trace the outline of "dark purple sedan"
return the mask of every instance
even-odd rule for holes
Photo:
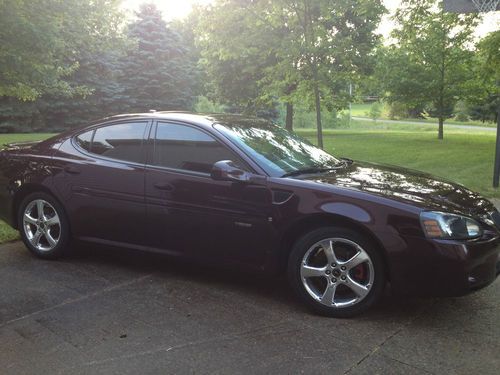
[[[71,251],[74,240],[162,253],[273,274],[286,272],[292,287],[303,302],[319,313],[337,317],[351,316],[368,308],[378,300],[389,282],[393,294],[455,296],[465,294],[493,283],[499,271],[500,215],[489,201],[460,185],[419,172],[396,167],[334,157],[294,134],[263,120],[232,115],[201,115],[184,113],[158,112],[154,113],[115,116],[39,143],[11,145],[0,154],[0,216],[19,231],[28,249],[40,258],[54,259]]]

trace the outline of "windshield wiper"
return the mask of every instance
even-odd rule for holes
[[[328,171],[337,169],[339,168],[321,168],[317,167],[319,168],[306,168],[300,169],[286,173],[281,176],[282,178],[296,176],[304,174],[310,174],[327,172]]]
[[[343,157],[341,158],[340,159],[340,163],[337,164],[343,164],[347,166],[353,164],[354,162],[353,160],[348,158]]]
[[[348,167],[348,166],[354,162],[350,159],[345,158],[341,158],[338,163],[337,163],[332,167],[312,167],[300,169],[286,173],[281,176],[282,178],[296,176],[304,174],[322,173],[330,171],[334,171]]]

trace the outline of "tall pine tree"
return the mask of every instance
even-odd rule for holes
[[[188,52],[183,45],[180,35],[166,25],[159,10],[152,4],[143,4],[137,15],[138,19],[129,26],[128,34],[130,38],[136,41],[135,45],[124,59],[122,63],[122,77],[120,78],[124,99],[121,103],[121,110],[127,112],[142,112],[150,109],[163,110],[183,110],[191,108],[193,101],[193,83],[194,67],[188,56]]]
[[[118,60],[124,55],[122,48],[123,40],[116,39],[114,48],[106,51],[92,52],[88,51],[82,54],[79,68],[71,77],[71,82],[87,87],[92,91],[88,94],[83,96],[43,95],[36,103],[40,116],[44,123],[44,127],[51,130],[55,130],[82,125],[90,121],[119,113],[116,104],[123,100],[120,83],[117,79],[118,74],[117,69]]]

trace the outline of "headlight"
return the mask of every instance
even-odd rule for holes
[[[420,216],[423,229],[427,236],[427,237],[437,239],[470,239],[480,237],[482,234],[482,230],[478,222],[468,217],[458,215],[439,212],[423,212]]]

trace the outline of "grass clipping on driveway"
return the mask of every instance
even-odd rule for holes
[[[15,240],[19,238],[18,232],[12,228],[4,222],[0,220],[0,243],[3,243]]]
[[[495,132],[490,133],[467,130],[447,130],[445,125],[445,139],[441,141],[437,139],[437,131],[432,131],[428,127],[424,130],[415,126],[399,124],[389,126],[385,129],[370,130],[370,124],[361,124],[362,128],[357,128],[355,123],[354,128],[342,130],[325,130],[324,135],[325,150],[337,156],[342,156],[358,160],[398,165],[431,173],[457,182],[490,198],[500,198],[500,192],[492,188],[492,178],[495,143]],[[48,138],[49,134],[9,134],[0,136],[0,144]],[[17,232],[13,230],[4,223],[0,221],[0,243],[17,239]],[[298,129],[297,133],[315,142],[317,133],[312,129]],[[372,128],[380,125],[373,123]]]

